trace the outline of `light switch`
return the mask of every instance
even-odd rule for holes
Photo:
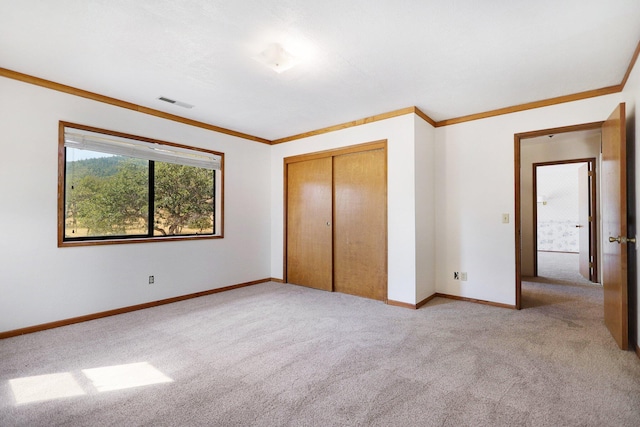
[[[502,223],[504,224],[508,224],[509,222],[509,214],[507,213],[503,213],[502,216]]]

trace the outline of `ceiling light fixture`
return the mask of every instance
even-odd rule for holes
[[[292,68],[300,62],[297,58],[283,48],[283,46],[278,43],[272,43],[261,53],[253,58],[278,73],[281,73]]]

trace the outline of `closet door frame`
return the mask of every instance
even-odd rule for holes
[[[387,174],[387,139],[359,144],[333,149],[309,153],[288,157],[283,159],[284,164],[283,168],[284,178],[284,199],[283,220],[284,224],[283,228],[284,232],[283,239],[283,278],[285,283],[288,283],[287,270],[287,263],[288,257],[287,246],[288,236],[287,232],[288,204],[288,165],[292,163],[322,158],[339,156],[346,154],[383,149],[385,158],[384,163],[384,170],[385,182],[388,183]],[[385,219],[385,245],[384,249],[385,255],[385,264],[384,268],[385,276],[385,295],[389,294],[388,293],[388,268],[387,264],[388,260],[388,223]],[[385,184],[385,207],[384,205],[385,218],[388,218],[387,191],[388,186]],[[386,303],[388,298],[385,297],[384,302]]]

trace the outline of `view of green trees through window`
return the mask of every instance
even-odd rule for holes
[[[102,153],[66,147],[65,164],[65,222],[64,237],[68,240],[78,239],[138,236],[144,237],[207,234],[215,234],[214,207],[215,171],[204,168]]]

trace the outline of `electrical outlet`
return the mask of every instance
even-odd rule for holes
[[[154,284],[154,277],[152,274],[150,277],[149,275],[149,279],[148,283],[150,284]]]
[[[467,272],[461,272],[460,275],[460,280],[463,281],[467,281]]]
[[[454,280],[459,280],[459,272],[454,272]]]

